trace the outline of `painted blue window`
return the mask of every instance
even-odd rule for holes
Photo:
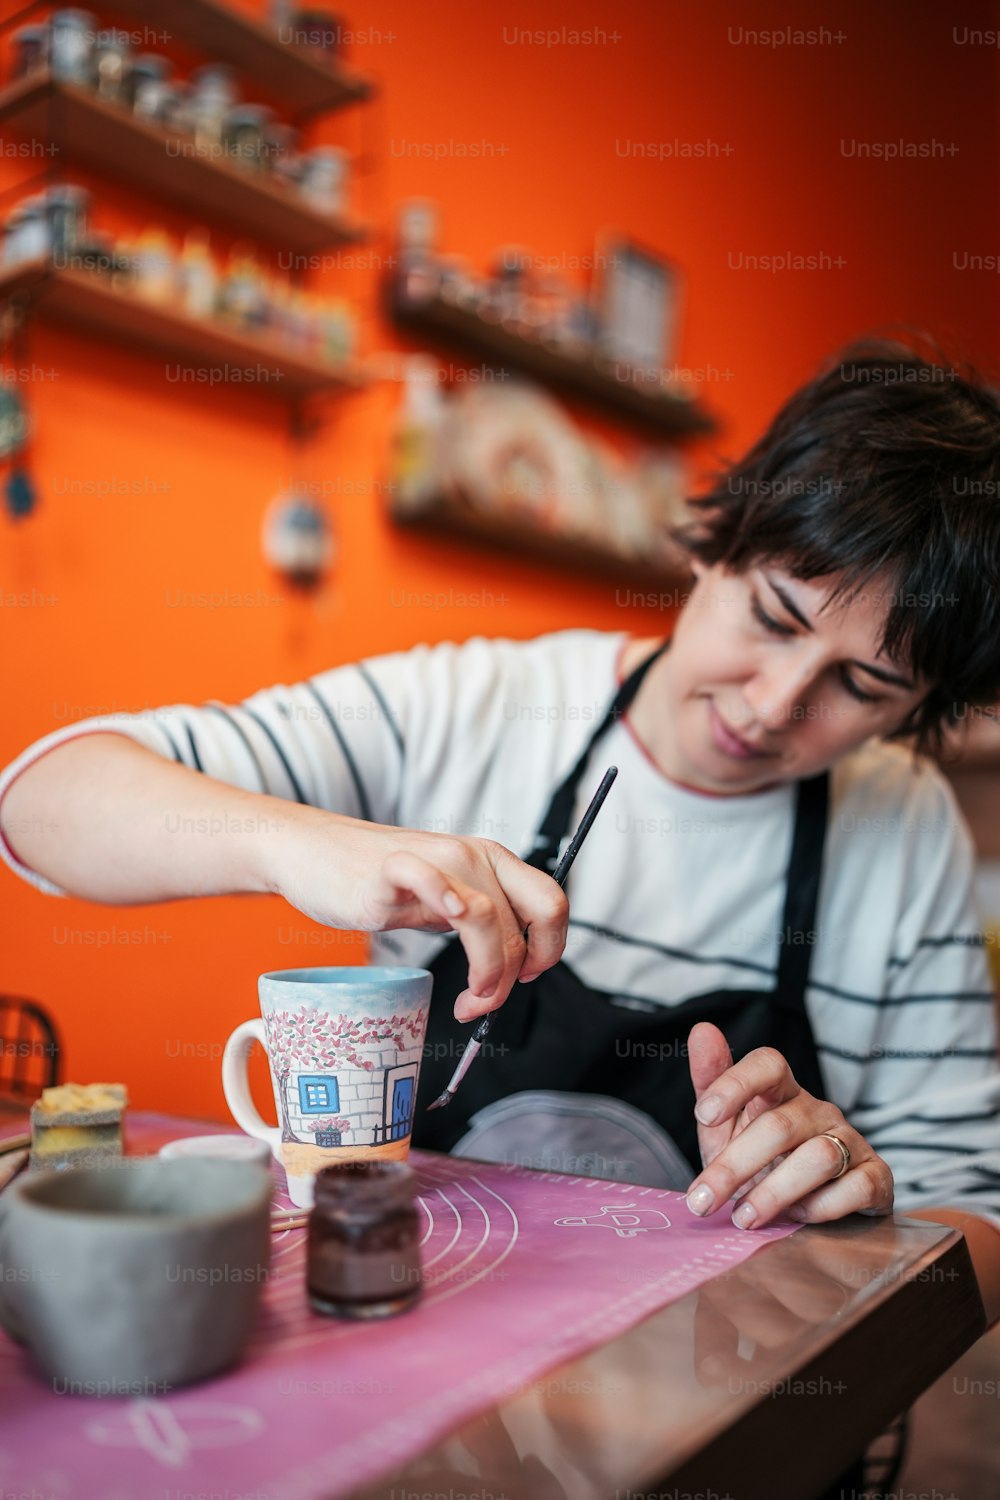
[[[339,1090],[336,1078],[331,1076],[311,1075],[300,1075],[297,1080],[300,1106],[302,1113],[307,1114],[339,1110]]]

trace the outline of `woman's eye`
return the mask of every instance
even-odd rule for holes
[[[778,621],[765,612],[756,594],[751,594],[751,609],[756,620],[771,633],[785,637],[793,636],[795,632],[793,628]]]
[[[867,693],[858,687],[846,671],[841,671],[841,678],[843,685],[850,695],[859,701],[866,703],[876,703],[881,701],[880,695]]]

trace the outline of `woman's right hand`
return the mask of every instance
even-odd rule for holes
[[[466,1022],[501,1006],[516,980],[529,981],[558,961],[566,943],[568,912],[566,896],[549,875],[528,866],[503,845],[490,840],[365,823],[311,808],[296,808],[278,839],[271,839],[267,885],[305,915],[325,925],[351,930],[379,931],[403,928],[435,932],[456,931],[469,959],[469,985],[455,1000],[455,1016]]]

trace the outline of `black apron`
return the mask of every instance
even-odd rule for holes
[[[784,1055],[800,1085],[820,1098],[825,1092],[805,999],[826,830],[829,778],[825,772],[798,784],[793,839],[788,867],[777,979],[773,990],[720,989],[671,1005],[667,996],[654,1009],[636,1010],[583,983],[563,959],[528,985],[517,984],[494,1019],[491,1032],[448,1108],[428,1113],[426,1108],[446,1087],[469,1034],[452,1014],[455,996],[468,985],[468,961],[459,940],[453,937],[431,965],[434,983],[412,1135],[414,1146],[449,1152],[468,1130],[471,1117],[492,1103],[523,1091],[539,1090],[613,1096],[640,1110],[669,1135],[697,1174],[702,1168],[685,1041],[693,1024],[710,1020],[724,1032],[735,1062],[757,1046],[771,1045]],[[621,686],[572,770],[554,793],[526,863],[552,874],[570,826],[579,786],[598,742],[627,710],[652,662],[666,649],[666,643],[636,669]],[[593,767],[595,789],[603,766]]]

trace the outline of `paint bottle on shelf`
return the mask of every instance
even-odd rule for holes
[[[12,40],[15,58],[13,72],[13,78],[29,77],[45,71],[48,67],[49,51],[49,29],[46,24],[24,26],[13,32]]]
[[[49,65],[54,76],[60,80],[85,85],[92,83],[93,47],[97,24],[97,18],[88,11],[77,9],[65,9],[53,12],[49,21]]]
[[[402,404],[396,430],[394,447],[393,510],[398,515],[419,514],[441,498],[441,459],[442,437],[447,411],[435,362],[428,356],[414,355],[405,360]]]
[[[218,273],[209,248],[209,238],[207,232],[201,229],[192,229],[187,232],[177,263],[176,286],[181,309],[190,316],[201,318],[211,317],[215,313],[218,284]]]

